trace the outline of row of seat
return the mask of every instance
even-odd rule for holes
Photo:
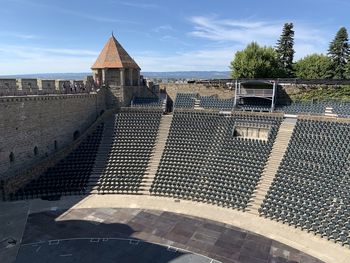
[[[231,115],[190,111],[180,111],[174,113],[173,120],[168,138],[161,161],[150,191],[154,195],[162,195],[211,203],[227,207],[242,209],[246,208],[264,167],[276,136],[281,119],[269,116]],[[234,137],[234,128],[236,123],[244,122],[269,124],[270,130],[267,141]]]
[[[91,174],[103,131],[104,127],[104,124],[100,124],[93,133],[85,138],[76,149],[72,151],[69,155],[54,166],[50,168],[38,178],[30,182],[24,187],[15,193],[10,195],[11,200],[38,198],[43,198],[52,196],[69,195],[75,195],[86,194],[89,178]]]
[[[162,103],[160,99],[158,98],[148,98],[140,97],[136,97],[132,100],[131,105],[134,107],[139,107],[154,108],[158,108],[162,106]]]
[[[97,190],[99,194],[121,194],[130,193],[137,194],[140,190],[142,180],[145,174],[146,170],[155,142],[162,114],[162,109],[151,109],[147,110],[132,108],[128,108],[115,115],[115,123],[112,141],[109,152],[106,165],[102,174],[97,184]]]
[[[177,93],[174,105],[174,108],[187,108],[189,109],[194,108],[195,104],[195,101],[198,95],[199,94],[193,93]]]
[[[210,96],[204,96],[200,97],[200,107],[207,109],[211,109],[228,110],[232,110],[234,107],[234,100],[233,98],[229,99],[220,99],[216,97]]]
[[[231,110],[237,110],[259,112],[271,112],[271,100],[256,99],[252,100],[244,99],[242,101],[238,101],[236,107],[234,107],[234,99],[220,99],[214,96],[201,96],[196,93],[177,93],[174,108],[181,108],[194,109],[196,99],[200,101],[199,106],[208,109]],[[300,102],[292,103],[288,105],[276,105],[274,111],[279,112],[283,112],[289,114],[310,114],[323,115],[327,108],[332,108],[334,113],[341,117],[346,117],[350,116],[350,102],[333,100],[333,101]]]
[[[317,102],[301,102],[293,103],[289,105],[280,105],[276,107],[276,111],[282,111],[286,113],[293,114],[313,114],[322,115],[326,112],[326,108],[331,108],[333,109],[333,113],[337,114],[342,117],[346,117],[350,116],[350,102],[334,101],[319,101]]]
[[[350,161],[349,157],[350,147],[349,141],[350,137],[350,123],[343,123],[327,121],[303,120],[298,120],[294,130],[289,144],[276,175],[259,211],[261,215],[317,234],[345,245],[349,245],[350,241]]]

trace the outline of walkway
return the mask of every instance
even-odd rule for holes
[[[173,115],[163,115],[160,124],[157,137],[156,139],[156,143],[153,149],[149,163],[144,177],[142,181],[142,189],[139,193],[149,195],[150,193],[149,191],[157,171],[162,156],[166,145],[166,143],[170,129],[171,124]]]
[[[277,136],[275,141],[270,155],[260,180],[257,185],[257,187],[249,204],[248,212],[259,216],[258,208],[259,209],[266,195],[277,172],[279,166],[282,160],[291,138],[292,134],[295,124],[289,122],[289,121],[285,120],[280,126]]]
[[[199,203],[182,200],[180,202],[175,199],[162,197],[139,195],[92,195],[85,197],[66,197],[59,201],[51,202],[47,202],[39,200],[31,200],[31,213],[56,209],[102,208],[136,208],[166,211],[204,218],[231,225],[262,235],[292,247],[317,258],[325,262],[334,263],[348,263],[350,256],[350,249],[312,234],[266,218],[253,215],[249,213],[229,209],[203,203]]]

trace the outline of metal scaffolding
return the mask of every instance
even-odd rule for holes
[[[235,85],[235,90],[234,107],[237,107],[238,102],[242,99],[247,98],[260,98],[270,100],[271,102],[270,112],[274,111],[275,105],[275,100],[278,82],[277,84],[277,81],[255,80],[242,81],[236,80]]]

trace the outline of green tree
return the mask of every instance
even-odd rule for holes
[[[347,62],[345,76],[346,79],[350,79],[350,57],[349,57]]]
[[[271,78],[279,76],[279,68],[275,50],[271,47],[267,47],[265,46],[261,47],[255,42],[251,42],[245,49],[241,51],[237,51],[233,60],[230,67],[232,71],[230,75],[234,78]]]
[[[325,55],[321,54],[313,54],[305,57],[297,61],[294,66],[295,70],[295,74],[297,78],[306,79],[322,79],[331,78],[330,72],[331,62],[330,58]]]
[[[294,27],[293,23],[285,23],[279,40],[277,41],[276,48],[277,57],[284,74],[285,77],[293,77],[293,60],[295,51],[294,50],[294,32],[293,27]]]
[[[347,64],[349,60],[350,52],[350,48],[348,39],[348,35],[347,31],[345,27],[341,27],[343,28],[340,28],[336,35],[334,40],[330,43],[328,51],[328,54],[331,59],[333,78],[338,79],[344,79],[346,76],[346,69],[348,65]]]

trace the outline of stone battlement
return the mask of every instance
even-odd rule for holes
[[[19,79],[5,78],[0,78],[0,97],[9,96],[16,96],[37,95],[60,94],[69,94],[88,93],[94,91],[96,91],[98,87],[95,83],[92,76],[88,76],[83,80],[56,80],[46,79],[24,78]]]

